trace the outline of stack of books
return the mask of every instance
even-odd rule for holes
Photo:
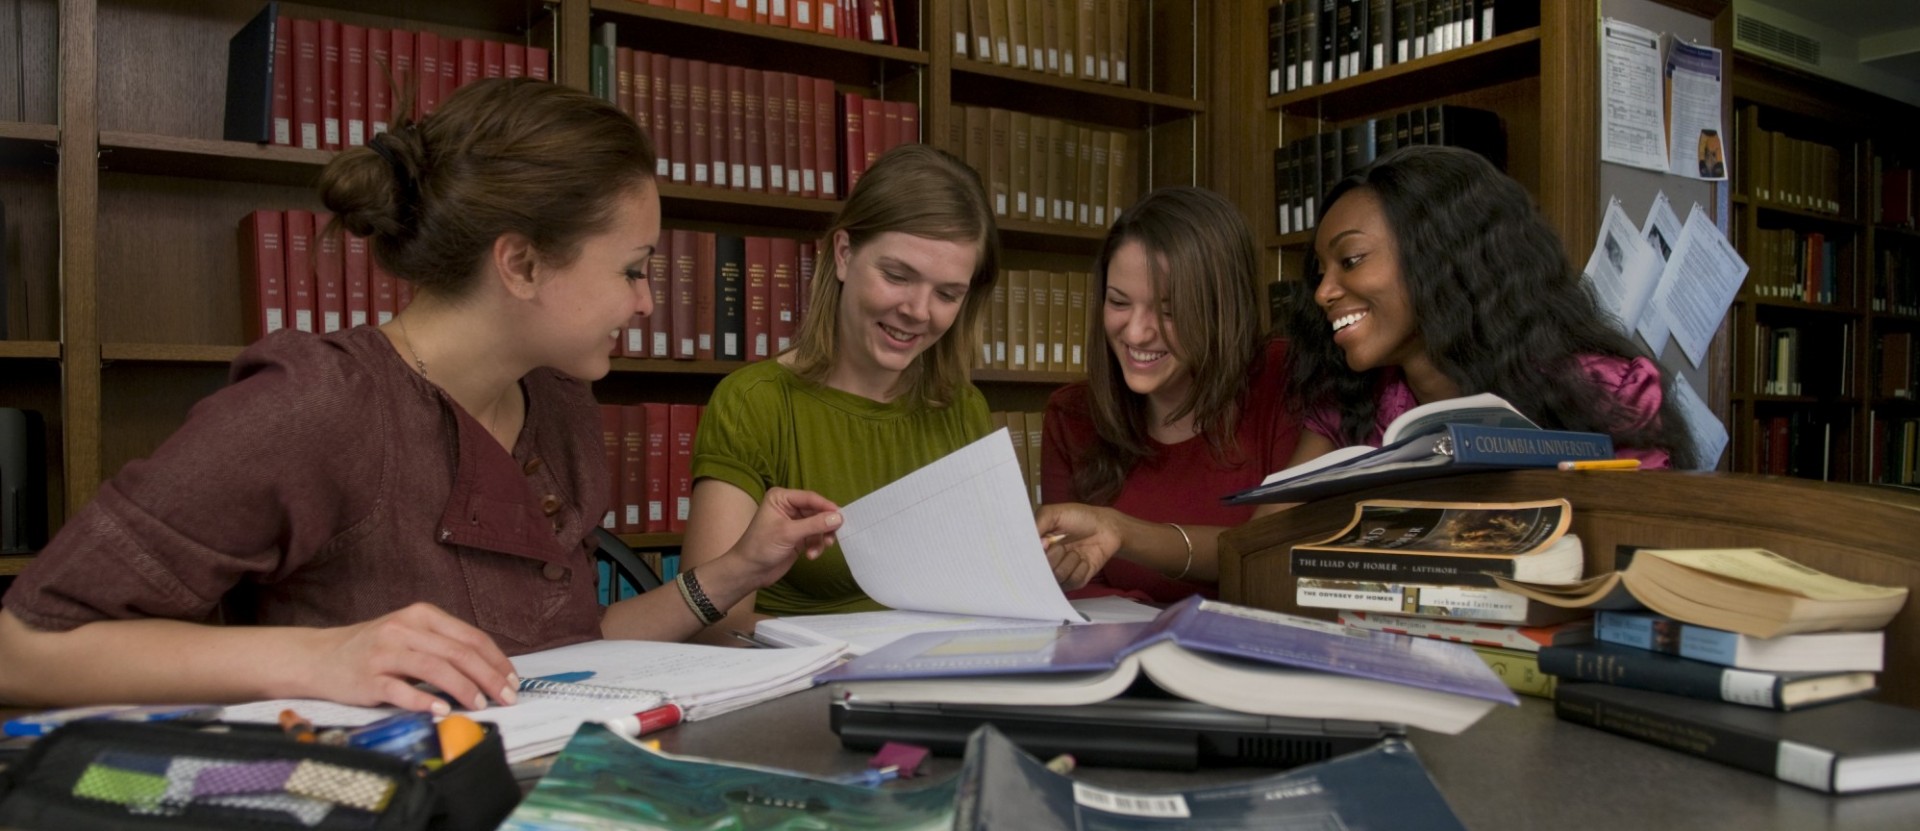
[[[1294,547],[1290,558],[1298,606],[1337,609],[1340,622],[1354,627],[1468,643],[1514,691],[1550,698],[1553,681],[1539,671],[1536,656],[1542,647],[1591,641],[1591,618],[1585,611],[1560,608],[1499,587],[1495,575],[1544,585],[1572,584],[1583,576],[1584,556],[1578,537],[1568,533],[1572,507],[1564,500],[1511,503],[1452,503],[1370,500],[1357,503],[1355,519],[1345,530],[1323,541]]]
[[[1860,699],[1874,690],[1883,662],[1884,628],[1905,603],[1908,589],[1859,583],[1830,575],[1762,549],[1642,550],[1630,554],[1623,568],[1570,586],[1535,586],[1503,580],[1504,587],[1544,603],[1571,609],[1600,608],[1595,644],[1554,646],[1540,650],[1539,666],[1560,678],[1554,709],[1560,718],[1762,773],[1814,789],[1837,793],[1920,784],[1920,711]],[[1624,611],[1639,605],[1652,612]]]

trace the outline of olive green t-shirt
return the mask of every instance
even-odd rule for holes
[[[773,486],[811,490],[843,506],[989,433],[990,417],[983,395],[969,383],[947,407],[931,408],[900,402],[883,403],[807,381],[775,360],[765,360],[735,371],[720,382],[710,399],[697,431],[692,466],[692,479],[710,478],[736,485],[757,501]],[[800,557],[781,580],[757,593],[757,611],[776,615],[834,613],[884,609],[859,589],[837,545],[812,561]]]

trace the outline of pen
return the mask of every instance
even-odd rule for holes
[[[595,671],[574,671],[558,673],[532,678],[522,679],[519,687],[520,691],[537,691],[541,688],[538,682],[555,683],[577,683],[590,679],[595,676]]]
[[[620,716],[607,719],[603,722],[609,729],[626,736],[636,737],[645,735],[677,725],[683,718],[682,707],[673,703],[665,703],[654,708],[627,716]]]
[[[1044,548],[1049,547],[1067,538],[1069,534],[1063,533],[1055,533],[1053,534],[1043,535],[1041,540]]]
[[[1565,471],[1592,470],[1637,470],[1640,466],[1640,459],[1619,459],[1588,460],[1576,461],[1562,461],[1558,463],[1558,469]]]
[[[897,779],[899,775],[899,766],[888,766],[875,769],[870,769],[842,776],[832,780],[838,784],[859,785],[869,787],[876,787],[885,782]]]

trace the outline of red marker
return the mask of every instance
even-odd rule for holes
[[[630,715],[610,718],[603,722],[609,729],[630,737],[636,737],[645,735],[674,726],[681,722],[683,715],[682,709],[676,704],[666,703],[652,709]]]

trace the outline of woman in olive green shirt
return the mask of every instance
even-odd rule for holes
[[[842,506],[988,433],[991,421],[984,399],[968,380],[971,331],[997,276],[998,236],[985,193],[976,174],[951,155],[916,143],[891,150],[863,175],[827,234],[811,290],[810,314],[801,324],[795,349],[728,375],[713,393],[697,433],[692,472],[695,481],[682,564],[691,570],[720,556],[739,538],[768,487],[806,488]],[[726,642],[728,630],[751,630],[759,616],[880,609],[856,584],[838,547],[814,560],[799,560],[784,576],[739,603],[705,633],[710,642]]]

